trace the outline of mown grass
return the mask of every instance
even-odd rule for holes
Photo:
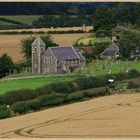
[[[110,43],[110,39],[109,38],[99,39],[97,39],[94,35],[93,37],[91,36],[89,37],[83,37],[78,40],[77,41],[78,46],[79,45],[83,45],[88,46],[86,45],[92,46],[96,45],[97,42],[103,42],[101,41],[105,42],[107,41],[108,42],[109,41]]]
[[[0,95],[6,93],[8,91],[16,90],[26,88],[34,89],[38,87],[42,87],[41,86],[56,82],[61,82],[74,80],[77,77],[73,76],[53,76],[51,77],[45,77],[39,78],[23,79],[14,80],[4,81],[0,81]]]

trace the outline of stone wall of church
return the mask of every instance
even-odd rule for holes
[[[52,74],[57,73],[57,60],[56,59],[50,50],[51,49],[46,49],[48,50],[44,53],[43,57],[42,62],[41,66],[42,64],[42,73],[47,74]]]

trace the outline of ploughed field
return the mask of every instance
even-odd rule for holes
[[[73,138],[81,138],[104,137],[140,137],[140,130],[139,132],[140,124],[140,111],[139,113],[140,105],[140,95],[135,93],[129,93],[125,94],[121,94],[102,97],[82,102],[63,106],[44,110],[39,112],[32,113],[8,119],[0,120],[0,137],[3,138],[31,137],[34,138]]]
[[[4,53],[6,53],[10,56],[11,56],[14,62],[16,62],[20,61],[24,59],[20,43],[20,40],[25,38],[31,35],[0,35],[0,55]],[[58,44],[63,46],[68,45],[73,45],[76,41],[78,39],[82,37],[83,36],[89,35],[88,33],[82,34],[84,33],[80,33],[78,34],[52,34],[52,39]],[[36,34],[33,35],[37,36]]]

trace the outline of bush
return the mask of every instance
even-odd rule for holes
[[[11,109],[16,113],[22,113],[20,114],[28,112],[30,109],[28,106],[27,102],[18,102],[14,104],[11,106]]]
[[[140,73],[136,70],[132,69],[134,70],[131,70],[128,72],[129,78],[136,78],[140,76]]]
[[[137,78],[139,79],[135,79],[130,81],[129,82],[127,86],[128,89],[139,88],[140,88],[140,78]]]
[[[67,94],[66,100],[67,102],[71,102],[76,101],[82,99],[83,99],[84,95],[83,92],[74,92],[76,93],[72,93],[68,95]]]
[[[102,29],[96,31],[96,37],[111,37],[112,32],[109,30],[100,30]]]
[[[98,88],[90,90],[84,92],[84,96],[87,97],[97,97],[102,96],[109,95],[109,89],[105,87],[101,87],[103,88]]]
[[[0,109],[0,119],[2,119],[7,118],[11,116],[11,111],[10,110],[5,108],[6,109]]]
[[[36,98],[38,96],[38,92],[34,90],[30,89],[23,89],[15,91],[10,91],[5,94],[0,96],[0,104],[6,104],[11,105],[16,102],[20,101],[24,101]]]
[[[41,104],[40,100],[36,99],[34,100],[29,101],[28,100],[27,105],[30,110],[35,110],[33,111],[39,110],[42,106],[42,102]]]
[[[77,78],[75,81],[78,85],[80,88],[81,89],[88,89],[93,87],[94,86],[94,82],[92,81],[92,77],[87,77],[83,78]]]
[[[53,94],[41,96],[37,99],[40,100],[42,108],[43,107],[50,106],[60,104],[64,102],[65,100],[66,95],[62,93],[51,93]]]
[[[73,83],[71,82],[58,82],[60,83],[56,83],[52,84],[52,87],[53,91],[57,92],[58,93],[70,93],[74,91],[75,91],[75,87]]]
[[[36,89],[37,93],[38,91],[38,96],[46,95],[51,93],[52,92],[53,92],[52,86],[50,85],[46,85],[44,86]]]

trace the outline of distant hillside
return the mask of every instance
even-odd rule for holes
[[[8,16],[0,16],[0,29],[15,29],[30,28],[32,26],[32,22],[35,20],[36,20],[41,16],[37,15],[14,15],[16,16],[12,15],[10,17],[10,15]]]
[[[69,14],[73,15],[74,14],[79,14],[90,15],[96,10],[97,6],[102,5],[100,4],[105,4],[111,6],[115,6],[119,4],[115,2],[105,2],[107,3],[99,2],[21,2],[0,2],[0,15],[52,15]],[[132,6],[136,4],[135,2],[131,2],[127,3],[124,3],[131,6]]]

